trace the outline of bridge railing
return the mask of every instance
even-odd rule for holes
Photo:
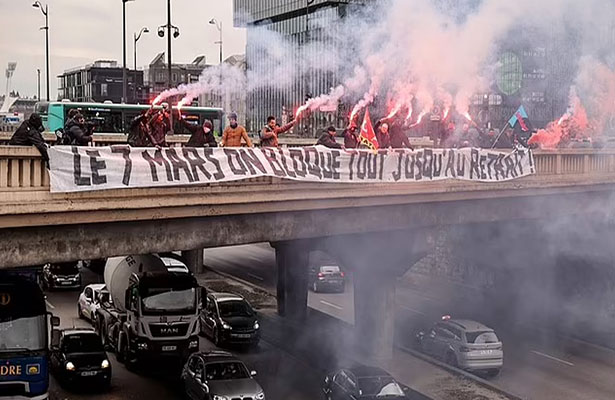
[[[537,151],[533,153],[536,166],[536,174],[540,176],[573,175],[615,175],[615,149],[602,150],[586,149],[565,149],[556,151]],[[0,146],[0,192],[49,190],[49,175],[44,163],[37,149],[33,147],[5,146]],[[276,178],[255,178],[240,182],[241,185],[250,184],[269,184],[292,181],[283,181]],[[209,186],[229,185],[230,184],[213,184]],[[230,185],[236,185],[239,183],[231,183]]]

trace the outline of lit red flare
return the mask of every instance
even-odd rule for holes
[[[152,105],[157,105],[161,102],[163,98],[162,99],[162,95],[159,95],[153,100]]]
[[[387,117],[385,118],[386,120],[391,119],[401,110],[402,106],[401,102],[400,104],[399,102],[391,111]]]
[[[443,118],[441,119],[446,120],[450,112],[450,107],[447,107],[444,112],[443,117]]]
[[[299,107],[295,113],[295,119],[298,119],[302,114],[302,113],[306,111],[306,110],[310,107],[306,104],[300,107]]]
[[[469,122],[473,122],[472,118],[469,113],[470,112],[465,112],[465,113],[461,115],[469,121]]]
[[[416,123],[411,126],[412,127],[418,126],[422,121],[425,116],[429,111],[426,109],[420,113],[418,118],[416,122]]]

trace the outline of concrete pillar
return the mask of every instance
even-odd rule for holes
[[[201,249],[188,250],[180,252],[182,256],[186,262],[189,269],[193,274],[198,274],[203,273],[204,269],[204,248],[199,248]]]
[[[386,360],[392,359],[395,316],[395,275],[388,271],[378,271],[360,268],[354,271],[354,297],[355,319],[355,333],[356,347],[365,351],[365,355],[373,359]]]
[[[278,314],[293,320],[303,320],[307,314],[308,286],[308,275],[309,249],[301,242],[290,242],[278,243],[272,244],[276,251],[277,281],[277,300]]]

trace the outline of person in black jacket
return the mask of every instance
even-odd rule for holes
[[[344,138],[344,147],[347,149],[351,149],[358,148],[359,146],[359,137],[357,133],[357,128],[354,124],[346,128],[343,134]]]
[[[202,127],[199,127],[188,123],[183,119],[181,119],[182,124],[184,125],[187,130],[191,132],[191,136],[186,145],[188,147],[219,147],[213,134],[213,125],[211,121],[205,120]]]
[[[79,113],[74,116],[66,125],[64,133],[68,135],[70,141],[70,145],[87,146],[93,139],[93,133],[87,129],[83,115]]]
[[[317,145],[321,145],[330,148],[341,149],[344,147],[335,141],[336,131],[336,127],[330,126],[320,137],[317,142]]]
[[[402,128],[401,124],[393,124],[390,128],[390,144],[393,149],[399,149],[406,148],[411,150],[415,150],[414,149],[410,142],[408,137]]]
[[[46,144],[41,133],[44,129],[41,116],[37,112],[30,115],[28,120],[21,124],[21,125],[15,132],[9,141],[9,145],[22,146],[35,146],[39,151],[43,159],[47,162],[49,161],[49,157]]]

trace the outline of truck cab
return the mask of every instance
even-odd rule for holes
[[[192,353],[198,350],[199,344],[198,334],[199,330],[198,319],[201,290],[194,276],[183,273],[161,272],[146,272],[144,273],[133,273],[130,277],[128,287],[125,293],[126,319],[118,341],[117,351],[120,358],[129,363],[146,358],[176,358],[183,361]]]

